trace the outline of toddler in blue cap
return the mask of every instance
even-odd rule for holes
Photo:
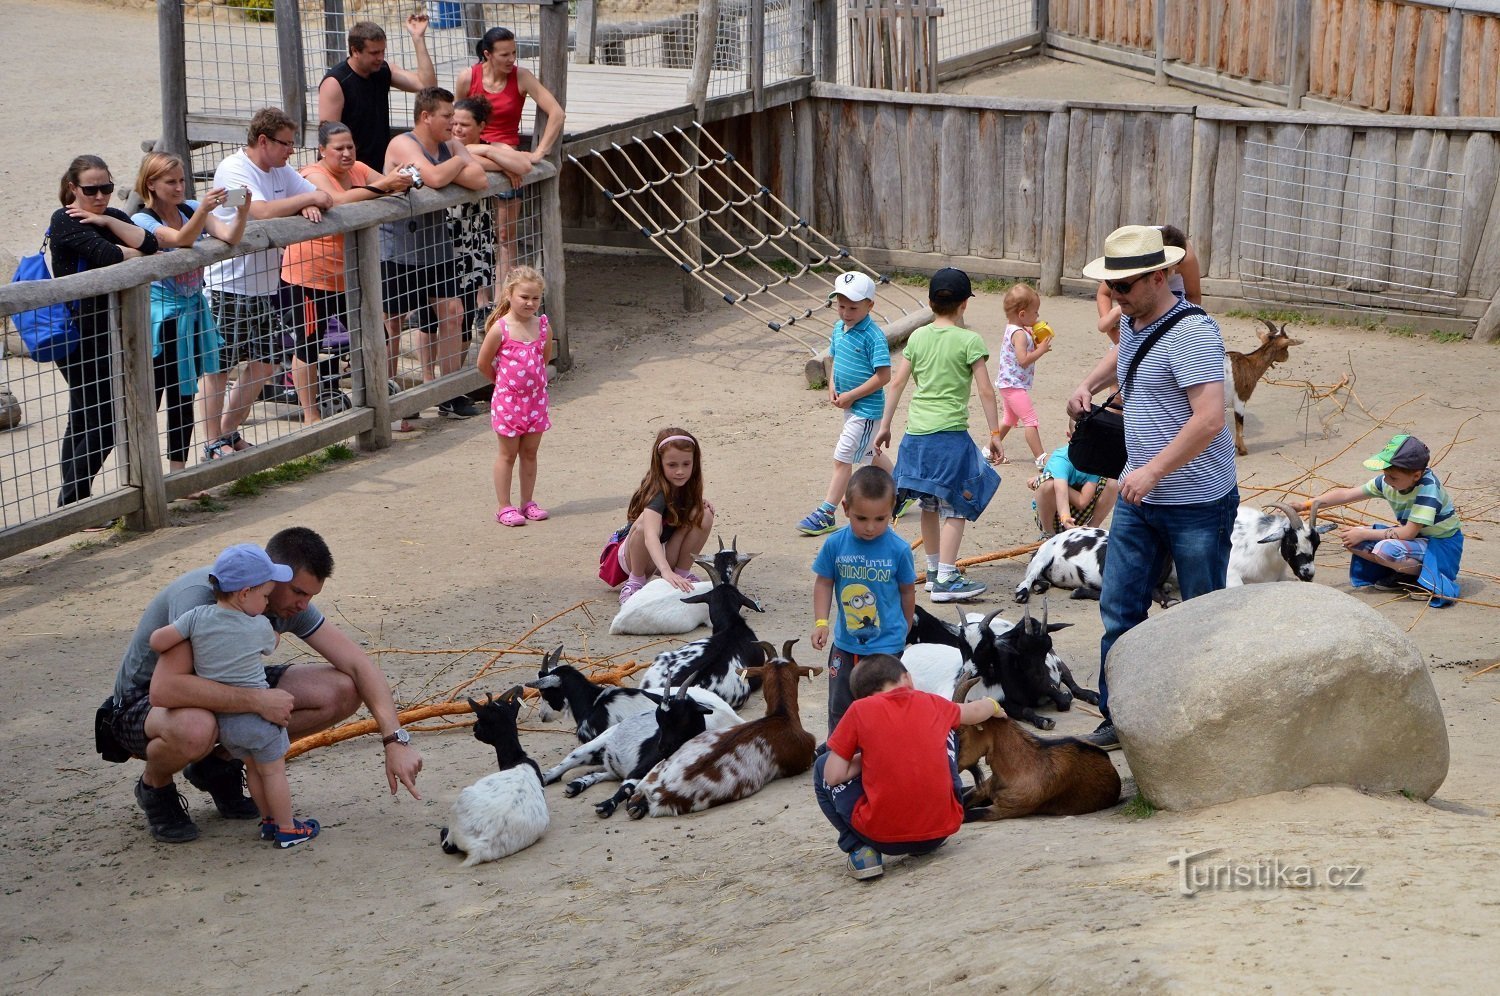
[[[190,642],[196,676],[226,685],[260,689],[268,687],[262,658],[276,649],[277,635],[265,614],[274,584],[290,582],[293,572],[290,567],[274,563],[260,546],[239,543],[222,551],[209,574],[216,598],[216,604],[194,607],[170,624],[151,633],[150,648],[160,654],[185,641]],[[294,820],[285,763],[289,740],[286,729],[253,712],[216,713],[220,743],[230,755],[244,762],[248,789],[261,814],[260,837],[287,849],[319,835],[318,820]]]

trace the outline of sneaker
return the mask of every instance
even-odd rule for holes
[[[243,791],[244,779],[244,767],[241,761],[218,758],[212,754],[187,766],[183,773],[188,782],[196,788],[210,794],[221,816],[231,819],[255,819],[261,815],[257,806]]]
[[[956,573],[947,581],[935,580],[931,589],[931,601],[936,602],[949,602],[966,600],[982,594],[987,590],[987,584],[969,579],[963,573]]]
[[[1078,739],[1107,751],[1117,750],[1120,746],[1117,734],[1112,720],[1106,719],[1092,732]]]
[[[281,849],[289,848],[305,842],[317,836],[320,831],[320,823],[316,820],[310,818],[306,820],[293,820],[293,830],[283,830],[278,826],[274,833],[275,845]]]
[[[278,828],[278,824],[274,818],[263,817],[259,825],[259,838],[263,841],[275,841]]]
[[[1384,579],[1379,581],[1373,582],[1365,586],[1381,592],[1395,593],[1400,592],[1405,594],[1409,589],[1393,579]]]
[[[819,743],[815,748],[815,759],[822,756],[828,752],[828,746],[826,742]]]
[[[799,532],[806,536],[816,536],[830,533],[837,528],[836,520],[833,514],[819,508],[812,511],[799,522],[797,528]]]
[[[926,592],[931,593],[934,589],[936,577],[936,571],[931,570],[927,572],[927,579],[923,586]]]
[[[465,396],[461,396],[437,405],[440,417],[452,419],[466,419],[476,416],[479,411],[474,402]]]
[[[172,843],[194,841],[199,835],[199,829],[190,817],[185,799],[173,784],[158,788],[150,788],[139,778],[134,791],[137,803],[146,814],[151,835],[158,841]]]
[[[858,880],[863,880],[878,877],[883,874],[883,858],[881,854],[869,846],[863,846],[850,853],[847,858],[846,867],[849,875]]]
[[[896,522],[900,520],[919,504],[919,499],[915,498],[908,498],[897,506],[893,517]]]
[[[644,587],[646,582],[644,579],[640,580],[627,579],[621,587],[619,594],[619,602],[622,606],[636,593]]]

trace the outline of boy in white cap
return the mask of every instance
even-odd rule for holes
[[[265,614],[274,582],[291,582],[292,568],[273,563],[264,550],[252,544],[239,544],[225,549],[216,560],[209,576],[216,598],[215,604],[196,606],[151,634],[149,647],[159,655],[187,640],[192,647],[195,674],[200,678],[243,687],[268,688],[262,657],[274,651],[278,637]],[[230,755],[244,762],[249,791],[261,814],[260,837],[286,849],[318,835],[318,820],[294,820],[284,758],[290,744],[286,729],[253,713],[216,714],[220,743]]]
[[[1330,490],[1304,503],[1304,511],[1336,506],[1371,498],[1384,498],[1390,505],[1397,522],[1395,526],[1345,526],[1337,534],[1352,556],[1350,574],[1353,588],[1373,587],[1385,591],[1406,590],[1396,583],[1414,579],[1423,592],[1416,593],[1435,607],[1447,606],[1458,594],[1457,578],[1463,545],[1462,526],[1450,497],[1429,467],[1430,450],[1419,438],[1408,434],[1395,434],[1381,451],[1364,462],[1365,468],[1382,472],[1362,486]]]
[[[840,316],[832,331],[830,347],[833,369],[828,389],[830,403],[844,412],[843,430],[833,451],[834,468],[824,501],[798,523],[798,531],[807,536],[825,535],[836,530],[835,509],[844,495],[855,466],[867,462],[888,472],[893,468],[889,460],[873,447],[873,440],[885,411],[884,388],[891,378],[891,362],[885,334],[871,317],[876,291],[875,282],[865,273],[853,271],[841,273],[834,281],[834,289],[829,296]]]

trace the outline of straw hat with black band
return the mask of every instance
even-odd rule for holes
[[[1105,281],[1121,280],[1173,266],[1181,262],[1185,255],[1185,248],[1164,245],[1160,229],[1152,226],[1130,225],[1116,229],[1105,239],[1103,256],[1093,260],[1083,268],[1083,275],[1090,279]]]

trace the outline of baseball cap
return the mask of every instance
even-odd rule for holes
[[[219,554],[211,570],[211,574],[221,591],[231,592],[257,586],[268,581],[289,582],[293,574],[291,567],[274,563],[261,548],[253,544],[238,544],[228,548]]]
[[[1364,461],[1364,466],[1371,470],[1383,470],[1392,467],[1405,470],[1420,470],[1429,466],[1430,452],[1427,446],[1414,436],[1406,434],[1399,434],[1394,436],[1380,452]]]
[[[841,296],[852,302],[867,300],[874,302],[876,293],[876,285],[868,275],[855,271],[849,271],[840,274],[834,281],[834,289],[829,295],[830,301],[835,295]]]
[[[969,276],[962,270],[951,267],[945,267],[935,272],[930,279],[928,296],[932,302],[958,304],[974,296]]]

